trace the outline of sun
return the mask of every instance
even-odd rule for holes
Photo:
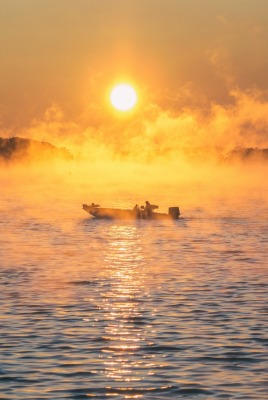
[[[137,94],[134,88],[129,84],[125,83],[123,83],[116,85],[111,91],[110,96],[110,100],[112,105],[116,110],[124,112],[127,111],[132,110],[135,106],[137,102]]]

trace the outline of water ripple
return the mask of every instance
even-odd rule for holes
[[[229,399],[250,400],[263,400],[267,398],[268,343],[267,297],[268,293],[267,246],[267,221],[227,209],[208,213],[205,206],[189,210],[189,217],[175,223],[139,221],[135,222],[99,221],[79,217],[74,221],[72,210],[56,205],[46,217],[37,209],[32,217],[24,204],[18,204],[18,211],[10,214],[5,207],[0,207],[2,224],[5,233],[0,236],[1,264],[0,268],[1,350],[0,383],[1,398],[10,400],[77,399],[99,398],[132,399],[176,399],[185,398],[201,400]],[[267,213],[264,202],[262,214]]]

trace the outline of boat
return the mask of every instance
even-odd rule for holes
[[[180,211],[179,207],[169,207],[168,213],[164,213],[156,212],[154,211],[159,207],[156,205],[151,205],[151,210],[152,210],[149,214],[145,212],[144,208],[140,208],[136,206],[132,209],[107,208],[100,207],[99,205],[92,203],[91,205],[85,204],[82,205],[82,208],[87,212],[94,217],[98,219],[133,219],[156,220],[160,220],[164,219],[171,220],[175,220],[179,219]]]

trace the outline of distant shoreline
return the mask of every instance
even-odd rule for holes
[[[67,148],[61,147],[57,147],[47,142],[38,141],[36,140],[17,137],[5,138],[0,137],[0,161],[13,162],[29,160],[34,161],[44,161],[54,159],[72,160],[73,156]]]
[[[74,160],[75,158],[68,148],[62,147],[57,147],[48,142],[40,141],[26,138],[16,137],[4,138],[0,137],[0,162],[8,163],[9,164],[28,161],[29,162],[39,162],[41,161],[45,163],[54,159],[69,161]],[[210,147],[197,148],[193,147],[185,150],[185,155],[189,162],[196,162],[209,161],[210,158],[220,164],[226,164],[234,162],[268,162],[268,148],[235,148],[227,152],[220,148],[208,148]]]

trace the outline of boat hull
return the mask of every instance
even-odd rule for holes
[[[108,208],[97,207],[91,205],[83,204],[83,209],[87,212],[94,217],[98,219],[135,219],[156,220],[171,219],[175,220],[179,218],[180,213],[178,207],[171,207],[168,214],[164,213],[152,212],[149,216],[135,210],[126,209]]]

